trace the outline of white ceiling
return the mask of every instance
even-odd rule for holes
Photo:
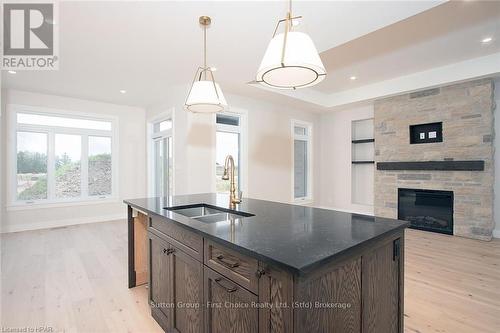
[[[161,103],[169,86],[191,82],[196,69],[202,62],[202,32],[197,23],[199,15],[210,15],[214,24],[208,33],[208,52],[209,64],[218,68],[216,76],[224,91],[275,101],[294,101],[289,97],[248,86],[246,82],[253,80],[255,73],[278,19],[284,16],[287,2],[256,1],[142,2],[113,1],[109,2],[82,1],[78,2],[61,2],[58,24],[60,33],[60,67],[58,71],[19,71],[14,75],[3,73],[2,80],[3,87],[105,101],[121,104],[145,106]],[[343,45],[360,37],[434,7],[444,1],[294,1],[294,14],[305,16],[300,28],[307,31],[312,37],[321,52]],[[387,75],[387,71],[379,71],[376,64],[368,64],[358,69],[360,79],[357,84]],[[331,75],[334,79],[317,88],[322,92],[334,89],[345,89],[347,83],[337,80],[341,75]],[[349,56],[341,68],[335,66],[334,58],[325,58],[328,70],[341,71],[349,75]],[[412,69],[406,62],[397,63],[404,71]],[[398,74],[396,66],[390,69],[391,75]],[[414,59],[411,65],[416,61],[433,62],[428,59]],[[127,90],[127,94],[119,94],[121,89]]]
[[[321,56],[328,71],[327,78],[320,84],[314,87],[319,92],[330,94],[352,89],[376,82],[387,80],[412,73],[424,71],[428,69],[500,52],[500,1],[450,1],[431,10],[419,14],[351,41],[347,43],[323,52]],[[481,40],[488,36],[496,36],[497,40],[487,44],[482,44]],[[351,75],[358,78],[354,81],[350,80]]]

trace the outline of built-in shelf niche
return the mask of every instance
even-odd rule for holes
[[[362,120],[352,121],[351,138],[351,200],[353,204],[368,205],[373,207],[374,197],[374,126],[373,119],[366,119]]]

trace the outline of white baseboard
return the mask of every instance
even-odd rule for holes
[[[59,220],[49,221],[43,221],[35,223],[21,224],[17,224],[5,225],[1,226],[1,233],[8,233],[24,231],[44,229],[67,226],[90,223],[103,222],[115,220],[126,219],[126,214],[113,214],[111,215],[95,216],[91,217],[75,218]]]
[[[494,229],[493,232],[493,237],[496,238],[500,238],[500,229]]]

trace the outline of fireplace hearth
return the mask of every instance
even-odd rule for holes
[[[453,234],[453,192],[449,191],[429,190],[414,189],[398,188],[398,219],[410,221],[411,228],[448,234]]]

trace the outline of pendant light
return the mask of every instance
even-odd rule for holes
[[[196,72],[192,84],[185,102],[185,109],[195,113],[214,113],[224,111],[227,107],[227,103],[220,87],[215,81],[212,68],[207,65],[207,29],[211,23],[211,18],[207,16],[200,16],[199,22],[203,29],[204,37],[204,60],[203,67],[199,67]]]
[[[302,18],[302,16],[292,17],[292,11],[291,0],[286,18],[278,21],[274,32],[273,37],[268,46],[257,73],[256,81],[267,86],[280,89],[294,89],[312,86],[322,81],[326,75],[326,70],[320,58],[317,50],[311,38],[305,33],[293,31],[294,24],[297,20]],[[285,32],[276,34],[281,23],[285,23]]]

